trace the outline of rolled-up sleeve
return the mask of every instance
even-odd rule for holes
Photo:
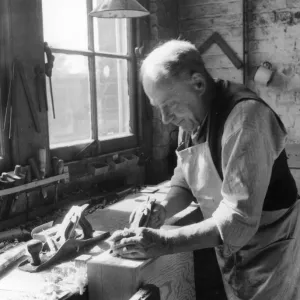
[[[174,173],[171,179],[171,187],[180,187],[182,188],[190,191],[190,189],[186,181],[181,168],[180,162],[177,159],[177,165],[174,171]]]
[[[235,109],[226,123],[227,127],[224,131],[222,145],[222,159],[223,181],[221,194],[223,198],[218,207],[212,216],[217,226],[223,241],[225,252],[229,255],[237,251],[245,245],[255,234],[259,226],[264,201],[267,191],[271,175],[274,162],[284,148],[286,140],[286,133],[281,123],[280,124],[271,110],[263,104],[249,100],[245,103],[241,103]]]

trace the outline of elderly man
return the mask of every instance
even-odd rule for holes
[[[242,85],[223,81],[214,81],[205,68],[200,55],[195,46],[188,42],[173,40],[158,47],[144,60],[141,70],[141,78],[144,89],[152,105],[159,109],[165,124],[172,123],[179,126],[179,146],[177,150],[178,162],[171,181],[171,189],[164,201],[156,204],[155,210],[151,217],[151,228],[131,229],[117,232],[111,237],[112,248],[114,252],[126,258],[139,259],[186,251],[214,247],[223,278],[225,288],[228,299],[273,299],[300,300],[300,237],[299,206],[295,182],[288,168],[285,147],[287,136],[284,126],[277,115],[262,99]],[[168,231],[159,229],[166,219],[187,207],[193,199],[197,200],[204,217],[202,222]],[[135,218],[135,211],[131,219]]]

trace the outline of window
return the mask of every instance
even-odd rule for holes
[[[103,0],[42,0],[43,14],[44,40],[49,44],[55,57],[54,66],[52,74],[52,85],[54,97],[55,118],[53,117],[49,82],[47,78],[49,136],[51,149],[69,149],[73,146],[84,146],[94,140],[99,140],[102,152],[115,151],[136,146],[135,123],[134,83],[135,79],[135,66],[132,27],[131,22],[125,19],[98,19],[89,17],[88,13]]]

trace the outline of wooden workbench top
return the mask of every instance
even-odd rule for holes
[[[147,199],[149,195],[153,196],[159,201],[164,199],[170,188],[167,182],[157,186],[155,193],[142,192],[131,194],[125,197],[125,199],[103,209],[96,210],[85,218],[91,223],[94,230],[107,231],[113,233],[114,231],[123,229],[128,226],[128,222],[130,214],[134,208],[138,206]],[[29,273],[21,271],[16,268],[14,268],[0,278],[0,290],[1,300],[7,299],[12,300],[24,300],[33,299],[40,300],[49,299],[48,295],[45,299],[45,292],[51,283],[51,276],[53,272],[53,269],[44,271],[39,273]],[[175,224],[184,225],[185,219],[188,219],[189,224],[193,216],[199,219],[199,211],[196,204],[192,204],[191,206],[171,219],[167,221],[167,224]],[[93,256],[98,255],[108,249],[109,246],[105,241],[100,243],[89,252]],[[74,262],[69,262],[64,264],[59,265],[54,269],[57,271],[67,268],[73,267]],[[60,295],[65,298],[67,291]]]

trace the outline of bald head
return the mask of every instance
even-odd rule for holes
[[[195,46],[191,43],[186,41],[178,40],[171,40],[159,46],[150,53],[145,59],[142,64],[141,69],[141,78],[143,82],[144,76],[146,76],[155,81],[160,81],[169,79],[173,78],[176,79],[182,74],[191,75],[194,73],[206,73],[203,61],[199,52]]]

